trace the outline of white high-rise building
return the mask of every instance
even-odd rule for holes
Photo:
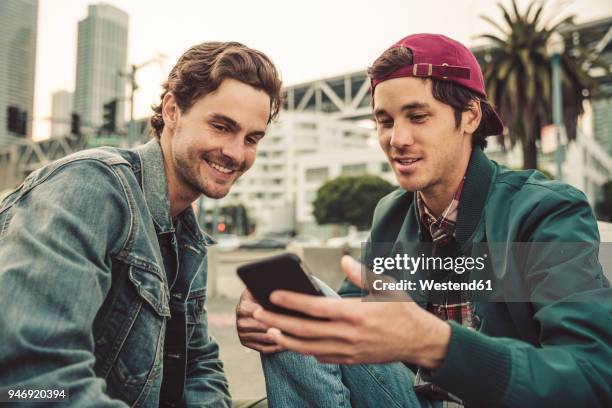
[[[51,123],[51,137],[60,137],[70,134],[71,128],[71,117],[73,106],[73,93],[65,90],[60,90],[52,94]]]
[[[26,136],[31,138],[34,98],[38,6],[38,0],[1,0],[0,5],[0,140],[7,136],[18,136],[13,133],[9,133],[7,125],[9,107],[15,107],[27,114]]]
[[[282,112],[278,122],[272,125],[258,147],[257,158],[253,168],[237,181],[225,198],[218,203],[219,206],[241,203],[249,209],[249,216],[256,221],[258,234],[290,231],[296,229],[295,218],[298,178],[298,164],[301,157],[308,154],[330,152],[342,157],[347,149],[357,149],[367,146],[372,133],[371,129],[361,127],[353,122],[334,119],[318,113],[298,112]]]
[[[103,105],[114,99],[118,99],[117,114],[117,126],[121,127],[124,120],[124,101],[126,77],[121,74],[126,71],[127,61],[128,31],[128,15],[123,11],[111,5],[102,3],[88,6],[88,16],[78,23],[78,43],[77,48],[76,83],[74,98],[74,111],[80,115],[83,130],[95,130],[103,124]]]

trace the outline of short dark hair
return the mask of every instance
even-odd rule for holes
[[[250,48],[238,42],[206,42],[190,48],[181,56],[169,74],[168,78],[162,85],[161,102],[168,92],[172,92],[181,111],[186,112],[193,106],[197,99],[218,89],[222,82],[226,79],[235,79],[265,92],[270,98],[270,113],[269,122],[277,117],[281,106],[281,94],[282,82],[279,74],[273,63],[264,53]],[[154,112],[150,120],[151,125],[157,137],[161,136],[164,125],[162,113],[162,102],[152,106]]]
[[[452,107],[454,111],[455,123],[457,128],[460,126],[462,113],[469,110],[469,103],[474,100],[479,101],[481,106],[482,114],[481,122],[478,128],[472,136],[472,142],[473,146],[480,146],[483,150],[487,145],[486,135],[481,131],[485,128],[484,123],[495,116],[494,110],[488,101],[476,92],[455,83],[441,80],[434,78],[423,78],[423,80],[432,80],[432,94],[435,99]],[[403,46],[389,48],[379,57],[374,62],[372,66],[368,68],[368,74],[371,79],[382,79],[398,69],[412,64],[413,58],[411,50]]]

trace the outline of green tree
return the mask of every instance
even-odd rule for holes
[[[369,228],[374,209],[381,198],[395,189],[393,185],[378,176],[367,175],[359,176],[341,176],[327,182],[318,189],[313,205],[315,218],[318,224],[346,224],[353,225],[362,230]]]
[[[603,199],[596,204],[596,213],[599,219],[603,221],[612,222],[612,181],[607,181],[602,187],[603,193],[602,198]]]
[[[507,127],[510,147],[521,142],[523,153],[523,165],[524,169],[537,168],[537,157],[536,142],[539,138],[541,128],[552,122],[551,58],[547,55],[547,43],[551,34],[561,26],[573,24],[573,16],[562,18],[559,22],[556,16],[545,22],[541,22],[545,3],[537,0],[531,1],[524,13],[519,13],[516,0],[512,0],[512,9],[507,9],[499,3],[506,27],[503,27],[487,16],[480,17],[492,25],[500,34],[485,34],[480,37],[492,42],[493,46],[485,60],[483,67],[486,89],[491,101],[495,104]],[[596,82],[589,76],[583,65],[586,61],[593,64],[594,58],[592,51],[576,46],[561,56],[561,74],[563,101],[563,116],[568,139],[573,141],[576,137],[578,117],[583,113],[583,101],[589,98],[596,86]],[[502,134],[501,139],[503,145],[507,142]]]

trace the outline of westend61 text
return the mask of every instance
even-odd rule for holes
[[[402,280],[395,282],[388,282],[378,279],[373,282],[373,289],[380,291],[413,291],[417,290],[440,291],[454,291],[458,290],[475,291],[493,291],[491,280],[475,280],[468,282],[437,282],[433,280],[420,280],[418,289],[415,281]]]

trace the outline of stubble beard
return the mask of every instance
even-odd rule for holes
[[[201,175],[200,168],[203,164],[204,158],[197,154],[186,152],[182,152],[174,156],[174,163],[177,175],[185,185],[193,191],[210,198],[219,199],[225,197],[229,192],[231,184],[226,188],[215,188],[214,181],[209,179],[206,175],[202,178]]]

